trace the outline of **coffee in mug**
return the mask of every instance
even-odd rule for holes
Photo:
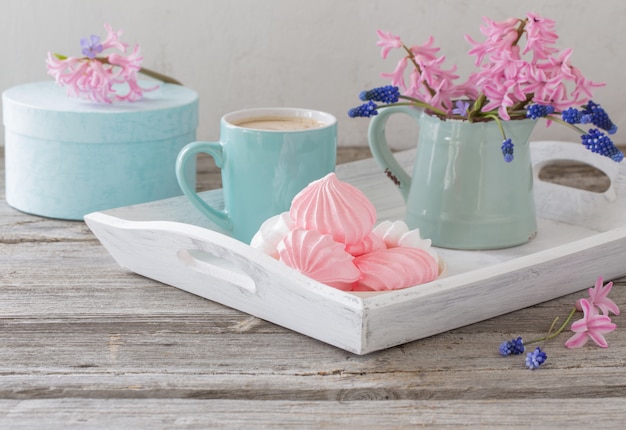
[[[304,117],[262,117],[247,119],[234,123],[235,126],[258,130],[271,130],[276,131],[299,130],[303,130],[323,127],[324,124],[312,118]]]

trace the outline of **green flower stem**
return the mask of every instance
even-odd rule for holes
[[[579,127],[573,124],[571,124],[563,120],[559,117],[549,115],[545,117],[550,120],[565,126],[567,126],[578,132],[578,133],[582,135],[587,133],[587,132]]]
[[[471,122],[474,117],[477,116],[482,116],[481,112],[480,112],[482,108],[486,102],[486,96],[482,93],[481,93],[474,102],[471,109],[468,113],[468,120]]]
[[[524,116],[526,112],[523,108],[528,105],[532,100],[534,97],[534,93],[528,93],[530,94],[526,94],[526,96],[525,100],[520,101],[515,104],[510,108],[509,113],[516,111],[520,111],[524,112]]]
[[[489,114],[484,116],[491,118],[496,122],[498,126],[503,137],[503,141],[507,139],[506,134],[504,130],[503,126],[500,119],[497,115],[493,114]]]
[[[168,83],[182,86],[183,84],[177,80],[168,76],[144,67],[140,67],[139,73],[141,73],[145,75],[161,81],[165,83]]]
[[[550,334],[555,324],[558,319],[558,317],[554,320],[552,325],[546,336],[540,338],[534,339],[528,342],[524,342],[524,345],[528,345],[530,344],[549,340],[559,335],[565,328],[571,320],[576,311],[576,308],[573,308],[564,322],[554,333]]]
[[[408,101],[404,103],[394,103],[379,107],[383,108],[384,107],[397,106],[414,106],[419,107],[430,110],[438,115],[447,116],[447,112],[443,111],[432,106],[417,99],[404,95],[400,95],[399,98]]]
[[[570,128],[574,130],[578,133],[582,135],[587,133],[586,131],[579,127],[573,124],[564,121],[561,117],[553,115],[548,115],[543,118],[549,120]],[[511,117],[519,115],[525,117],[527,111],[523,110],[514,110],[509,112]]]
[[[168,76],[144,67],[141,67],[139,72],[145,75],[161,81],[165,83],[180,85],[182,86],[182,83],[175,79]],[[95,60],[99,61],[104,64],[111,64],[106,57],[96,57]],[[69,57],[61,54],[55,53],[54,56],[60,60],[65,60]]]

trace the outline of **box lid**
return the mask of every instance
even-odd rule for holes
[[[196,130],[198,123],[198,93],[186,87],[172,84],[158,83],[159,88],[153,91],[144,92],[144,96],[141,100],[134,102],[123,101],[110,104],[104,104],[67,96],[66,89],[58,85],[53,81],[27,83],[3,91],[3,122],[6,128],[16,133],[42,139],[90,143],[119,142],[130,142],[160,140],[188,133]],[[155,81],[139,81],[141,87],[151,87],[155,85]]]

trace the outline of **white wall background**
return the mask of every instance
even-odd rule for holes
[[[327,111],[339,117],[339,145],[366,145],[367,119],[348,119],[346,111],[359,103],[357,95],[360,90],[388,83],[378,75],[395,67],[395,57],[384,62],[380,57],[375,30],[379,28],[400,35],[408,44],[421,44],[432,34],[451,64],[456,62],[463,77],[471,68],[474,60],[466,55],[469,47],[462,37],[466,32],[478,39],[482,15],[498,20],[513,16],[522,17],[530,10],[557,21],[560,48],[574,47],[573,63],[590,79],[607,83],[607,87],[597,90],[594,98],[607,109],[616,123],[626,132],[626,102],[623,80],[626,61],[625,31],[626,5],[625,0],[553,0],[549,2],[537,0],[312,0],[34,0],[1,0],[0,5],[0,90],[22,83],[47,79],[44,61],[47,51],[79,56],[79,38],[94,34],[106,35],[102,24],[108,22],[116,29],[124,29],[123,40],[131,44],[140,43],[145,66],[172,75],[200,93],[200,123],[198,139],[217,140],[219,118],[228,111],[257,106],[286,106],[309,107]],[[578,141],[576,134],[560,126],[546,127],[540,123],[533,135],[534,140],[551,138]],[[415,128],[400,120],[390,125],[399,130],[391,138],[396,148],[411,147]],[[615,141],[626,142],[618,133]]]

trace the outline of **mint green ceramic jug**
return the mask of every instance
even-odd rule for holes
[[[508,163],[504,161],[501,149],[503,138],[496,121],[472,122],[457,120],[443,120],[412,107],[399,106],[381,109],[379,115],[372,119],[368,134],[369,144],[374,157],[385,172],[397,185],[406,202],[406,221],[410,228],[419,228],[422,237],[431,239],[434,246],[457,249],[494,249],[515,246],[525,243],[535,236],[537,230],[533,189],[533,178],[529,147],[529,138],[536,121],[528,119],[501,122],[507,137],[514,142],[514,160]],[[388,146],[384,129],[389,117],[397,113],[408,114],[419,124],[419,134],[412,176],[399,165]]]

